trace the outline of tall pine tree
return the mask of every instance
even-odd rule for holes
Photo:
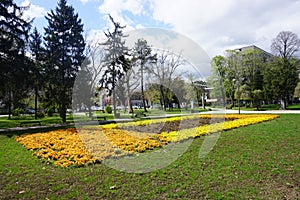
[[[125,41],[123,40],[125,36],[122,30],[126,27],[120,25],[120,23],[114,21],[114,20],[109,14],[109,17],[114,26],[114,30],[111,32],[109,29],[105,34],[106,38],[107,36],[107,41],[103,43],[106,52],[104,60],[104,65],[106,68],[103,76],[100,82],[101,86],[106,88],[112,93],[113,101],[113,105],[114,117],[116,117],[116,90],[117,83],[120,79],[130,67],[128,60],[125,55],[128,55],[128,49],[125,45]]]
[[[31,51],[32,58],[31,71],[30,69],[32,79],[31,84],[35,94],[35,119],[37,119],[38,101],[39,91],[41,88],[44,82],[44,66],[43,66],[45,58],[44,54],[44,50],[42,46],[42,38],[37,29],[38,28],[34,28],[33,33],[29,35],[31,38],[29,42],[30,51]]]
[[[133,52],[134,60],[137,62],[139,62],[141,77],[141,90],[142,102],[144,110],[144,112],[147,112],[146,105],[144,90],[144,75],[145,67],[147,70],[147,66],[145,65],[152,63],[156,63],[157,59],[156,57],[157,55],[156,54],[152,54],[152,50],[150,46],[148,45],[146,40],[141,38],[140,40],[139,38],[135,44],[135,46]]]
[[[71,105],[71,98],[72,88],[78,71],[85,57],[84,56],[85,42],[83,36],[83,25],[77,14],[74,13],[74,7],[67,5],[66,0],[60,0],[54,12],[52,9],[45,18],[48,20],[48,25],[45,29],[45,37],[44,37],[47,55],[48,59],[47,66],[50,81],[48,85],[49,86],[48,91],[50,91],[59,109],[61,119],[65,124],[66,120],[66,112],[67,106]]]
[[[21,100],[23,93],[20,91],[25,91],[21,88],[26,86],[25,82],[26,82],[27,77],[25,77],[28,71],[27,66],[28,60],[25,55],[25,48],[28,37],[28,33],[30,28],[30,21],[27,21],[22,18],[23,12],[26,8],[18,6],[11,0],[2,0],[0,3],[0,67],[0,81],[2,97],[5,99],[8,109],[10,119],[11,113],[11,106],[18,107],[19,98]]]

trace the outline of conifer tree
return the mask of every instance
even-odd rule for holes
[[[147,70],[148,65],[147,67],[146,65],[151,63],[155,63],[157,59],[156,57],[157,55],[156,54],[152,54],[152,50],[150,46],[148,45],[146,40],[144,39],[138,39],[138,40],[135,44],[133,55],[136,62],[139,62],[139,66],[141,78],[141,90],[142,102],[144,110],[144,112],[147,112],[145,99],[144,88],[144,71]]]
[[[125,58],[128,54],[128,49],[125,45],[125,41],[123,39],[125,36],[122,30],[126,27],[120,25],[120,23],[114,21],[114,20],[109,14],[109,17],[114,26],[113,33],[109,29],[104,35],[108,38],[103,44],[105,48],[106,54],[104,60],[104,65],[106,68],[104,71],[103,77],[100,81],[101,87],[105,87],[109,90],[112,95],[113,99],[113,105],[114,117],[116,117],[116,93],[115,88],[119,79],[121,78],[130,67],[128,61],[129,60]]]
[[[25,76],[28,70],[27,67],[28,60],[25,55],[25,48],[28,37],[28,33],[30,28],[30,21],[22,19],[23,11],[27,8],[18,6],[11,0],[2,0],[0,3],[0,67],[1,65],[0,72],[1,76],[0,77],[1,92],[6,101],[9,113],[9,119],[11,115],[11,108],[13,103],[15,107],[19,106],[17,104],[23,93],[21,92],[25,86],[26,77]]]
[[[44,50],[42,46],[42,37],[39,33],[37,29],[38,28],[34,28],[33,33],[29,35],[31,38],[29,42],[29,45],[32,58],[31,71],[30,69],[32,79],[31,84],[33,87],[35,95],[35,119],[37,119],[37,111],[38,109],[37,104],[38,100],[39,92],[44,81],[44,76],[43,61],[45,60],[44,55]]]
[[[50,91],[53,98],[58,107],[62,121],[66,123],[66,107],[71,105],[72,88],[78,71],[84,59],[84,54],[85,42],[83,36],[83,25],[77,14],[74,12],[74,8],[67,4],[66,0],[60,0],[55,10],[51,10],[46,17],[48,25],[45,29],[45,37],[44,37],[47,56],[47,73],[49,76],[50,83],[48,85],[48,91]]]

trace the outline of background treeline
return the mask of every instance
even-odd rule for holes
[[[299,50],[300,42],[296,34],[288,31],[281,31],[274,40],[273,38],[271,47],[273,55],[263,50],[256,47],[232,50],[226,51],[227,56],[215,56],[212,60],[212,74],[209,79],[209,83],[220,90],[213,90],[211,95],[221,96],[232,104],[228,107],[232,107],[241,100],[247,102],[248,106],[254,106],[258,108],[261,103],[274,103],[281,102],[282,109],[286,109],[287,103],[292,103],[295,99],[300,97],[299,76],[299,59],[295,53]],[[224,91],[222,94],[219,92]],[[224,90],[221,90],[221,86]]]
[[[157,104],[162,109],[177,107],[188,104],[193,101],[204,106],[204,97],[208,95],[212,98],[225,99],[233,104],[241,99],[248,100],[254,105],[258,105],[263,101],[267,103],[280,99],[284,102],[283,107],[299,93],[298,80],[299,60],[295,57],[295,53],[299,48],[299,40],[296,34],[289,32],[281,32],[272,42],[273,56],[266,58],[262,52],[258,50],[239,51],[235,50],[227,51],[226,57],[217,56],[212,59],[212,75],[208,80],[210,86],[214,89],[208,94],[206,82],[194,76],[187,71],[189,65],[182,56],[165,49],[153,49],[144,38],[138,39],[132,49],[126,46],[126,36],[123,32],[125,27],[109,16],[110,21],[113,25],[112,29],[104,32],[105,42],[95,41],[87,41],[83,36],[83,23],[72,6],[67,4],[67,0],[60,0],[56,8],[52,10],[45,16],[47,23],[42,36],[32,25],[32,20],[26,20],[21,16],[27,8],[18,6],[11,0],[2,0],[0,4],[0,85],[0,107],[8,112],[10,118],[13,113],[18,114],[28,111],[34,113],[36,118],[46,113],[51,115],[54,111],[58,111],[62,121],[66,122],[67,109],[83,107],[91,113],[91,107],[99,103],[100,94],[104,91],[106,96],[110,98],[115,116],[119,105],[129,112],[132,112],[132,100],[141,99],[141,106],[145,112],[150,105]]]

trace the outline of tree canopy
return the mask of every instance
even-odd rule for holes
[[[46,17],[48,25],[45,29],[45,34],[44,38],[47,55],[47,73],[50,81],[48,85],[50,89],[51,94],[59,108],[60,115],[63,122],[66,122],[66,107],[71,105],[71,92],[78,71],[85,57],[84,55],[85,43],[83,36],[83,25],[77,14],[74,12],[74,8],[67,4],[66,0],[60,0],[55,10],[51,10]]]

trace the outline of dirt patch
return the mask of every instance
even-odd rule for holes
[[[158,134],[163,132],[167,132],[176,131],[184,129],[188,129],[205,125],[217,123],[225,121],[231,121],[235,119],[229,119],[215,118],[209,119],[211,118],[196,118],[194,119],[188,119],[176,121],[161,123],[154,123],[149,125],[139,126],[134,126],[122,127],[122,129],[130,131],[143,132],[152,133],[156,133]]]

